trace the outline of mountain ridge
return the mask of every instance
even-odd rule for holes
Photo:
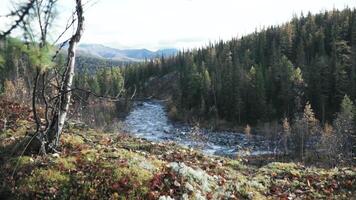
[[[78,50],[77,48],[79,56],[92,57],[106,59],[117,61],[133,62],[137,62],[142,61],[146,59],[150,59],[163,56],[166,57],[175,55],[178,51],[179,50],[174,48],[160,49],[156,51],[152,51],[144,48],[138,49],[119,49],[110,47],[100,44],[92,44],[86,43],[88,44],[83,44],[79,45]]]

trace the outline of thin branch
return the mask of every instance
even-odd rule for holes
[[[31,9],[33,8],[35,0],[29,0],[31,1],[24,6],[19,9],[16,13],[20,12],[19,18],[16,20],[15,21],[13,25],[6,31],[0,34],[0,39],[4,39],[7,36],[22,23],[27,15],[28,15]]]
[[[18,167],[20,162],[20,158],[22,157],[29,146],[34,138],[38,135],[38,132],[36,132],[30,139],[28,143],[27,143],[25,147],[18,158],[18,159],[17,161],[11,177],[13,178]]]
[[[45,13],[47,13],[44,18],[45,18],[45,26],[44,28],[45,34],[46,36],[48,31],[48,27],[51,23],[50,22],[52,16],[53,18],[52,14],[52,11],[54,7],[54,6],[57,2],[59,0],[49,0],[47,6],[46,5],[47,10],[45,10]]]
[[[40,10],[42,2],[43,1],[39,2],[38,0],[35,0],[36,4],[36,6],[35,4],[36,10],[35,8],[37,16],[38,20],[38,23],[40,28],[41,34],[41,42],[40,46],[46,45],[44,43],[46,39],[45,36],[44,27],[43,29],[42,21],[41,8]]]
[[[134,85],[134,89],[135,87],[134,92],[130,99],[132,100],[134,97],[136,93],[136,85]]]
[[[73,25],[76,21],[77,20],[76,18],[72,18],[72,19],[71,23],[66,25],[65,29],[57,38],[53,43],[54,46],[60,39]],[[70,39],[66,40],[66,43],[68,40]]]
[[[45,95],[46,85],[46,73],[43,73],[42,76],[42,97],[44,101],[45,107],[45,130],[47,129],[49,125],[49,121],[48,110],[49,106]]]
[[[68,38],[66,41],[62,42],[58,49],[56,51],[52,58],[52,61],[54,61],[62,49],[69,40]]]
[[[36,132],[38,132],[40,128],[40,121],[37,113],[36,102],[36,96],[38,83],[40,74],[40,71],[37,67],[36,72],[35,81],[33,90],[32,103],[32,108],[33,116],[35,120],[36,126]]]

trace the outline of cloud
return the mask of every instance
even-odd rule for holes
[[[167,48],[171,47],[182,48],[200,47],[209,43],[209,41],[225,40],[253,32],[256,28],[283,23],[290,20],[294,14],[298,14],[302,11],[316,13],[322,10],[336,8],[342,9],[346,6],[352,7],[356,6],[356,0],[271,0],[267,1],[255,0],[139,0],[99,0],[97,4],[91,5],[90,2],[85,10],[85,31],[82,40],[83,43],[100,43],[115,47],[126,48],[146,48],[154,50],[161,48]],[[61,31],[72,11],[74,7],[74,0],[61,0],[58,10],[58,14],[53,35],[57,34]],[[1,6],[0,10],[2,15],[5,8]],[[11,0],[0,0],[7,2]]]

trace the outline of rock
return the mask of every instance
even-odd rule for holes
[[[186,189],[189,191],[195,191],[199,190],[204,194],[211,192],[215,189],[217,185],[214,178],[201,169],[200,168],[196,169],[190,168],[192,167],[187,166],[183,163],[171,162],[168,166],[175,172],[181,176],[187,179],[188,181],[185,185]]]
[[[175,200],[169,196],[161,196],[160,195],[159,200]]]
[[[52,157],[57,158],[61,157],[60,156],[58,153],[54,153],[53,155],[52,153]]]
[[[185,192],[182,196],[182,200],[189,200],[189,195],[186,193]]]
[[[185,188],[190,192],[193,192],[194,191],[194,187],[190,184],[188,182],[185,184]]]
[[[198,191],[194,194],[194,199],[197,200],[206,200],[206,197],[205,196],[201,196],[203,195]]]
[[[177,181],[175,179],[174,184],[176,187],[180,187],[182,185]]]

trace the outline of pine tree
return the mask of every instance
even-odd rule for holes
[[[355,149],[353,149],[355,145],[355,140],[354,117],[354,105],[353,103],[347,95],[345,95],[340,106],[341,108],[340,112],[337,114],[337,118],[334,121],[333,125],[335,129],[335,131],[337,142],[337,146],[335,147],[338,151],[339,155],[339,157],[345,159],[350,160],[355,152]]]
[[[123,92],[124,80],[122,76],[121,71],[119,67],[116,67],[111,69],[112,83],[112,87],[113,87],[111,95],[114,97],[116,97],[120,95]]]
[[[202,112],[214,113],[215,117],[238,123],[248,123],[269,121],[287,117],[291,119],[297,113],[302,113],[305,100],[309,100],[317,116],[323,124],[333,119],[345,94],[349,95],[352,99],[356,99],[356,55],[355,41],[356,35],[355,10],[346,9],[342,11],[321,13],[314,16],[310,14],[306,17],[294,18],[291,22],[278,26],[273,26],[240,38],[235,38],[228,42],[220,41],[214,44],[210,43],[207,47],[178,53],[178,55],[171,58],[166,58],[160,61],[148,61],[143,64],[132,64],[130,74],[136,74],[126,78],[127,87],[133,90],[138,84],[143,88],[144,83],[152,76],[158,76],[176,71],[179,77],[179,91],[175,96],[180,97],[174,99],[177,109],[188,110],[192,109],[198,111],[190,113],[198,115]],[[210,95],[206,94],[206,79],[208,72],[210,79]],[[192,96],[201,96],[195,101]],[[253,65],[255,73],[250,69]]]
[[[352,92],[351,97],[354,99],[356,99],[356,14],[355,9],[352,15],[352,18],[350,26],[351,34],[351,63],[352,67],[351,72],[351,90]]]
[[[308,146],[307,145],[311,136],[314,135],[318,135],[320,131],[319,123],[318,120],[317,120],[309,102],[307,102],[304,108],[304,111],[302,115],[297,115],[294,120],[292,132],[293,132],[293,140],[295,143],[294,151],[295,155],[299,157],[301,159],[300,160],[304,161],[305,156],[306,152]]]
[[[288,120],[289,119],[285,117],[283,120],[282,124],[283,130],[282,134],[283,134],[282,136],[284,151],[285,154],[287,154],[289,150],[288,145],[288,139],[290,138],[291,134],[291,129],[290,124]]]
[[[335,49],[334,55],[335,55],[334,59],[335,69],[335,92],[336,102],[341,102],[344,95],[348,94],[349,89],[351,84],[349,79],[348,74],[351,74],[350,70],[351,68],[350,58],[351,50],[346,41],[339,41],[334,44]]]

